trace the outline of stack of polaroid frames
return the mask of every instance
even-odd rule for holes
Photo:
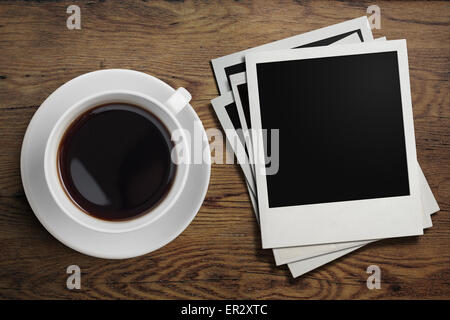
[[[260,225],[263,248],[272,249],[277,265],[287,264],[293,276],[297,277],[379,239],[423,235],[423,230],[432,226],[431,214],[440,210],[417,160],[415,144],[406,40],[388,41],[384,38],[374,40],[367,17],[362,17],[214,59],[212,63],[220,95],[211,102],[243,172],[256,217]]]

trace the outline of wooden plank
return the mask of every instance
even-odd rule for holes
[[[2,245],[0,264],[0,299],[48,298],[85,299],[106,298],[158,299],[171,298],[249,299],[354,298],[366,299],[381,298],[449,298],[450,286],[450,129],[449,88],[450,6],[449,2],[382,2],[270,1],[231,2],[161,1],[91,1],[80,4],[82,15],[82,29],[71,31],[66,28],[66,9],[72,1],[60,1],[55,3],[3,1],[0,5],[0,237]],[[213,165],[210,187],[205,201],[196,218],[183,234],[164,248],[142,257],[120,261],[97,259],[80,254],[59,243],[38,222],[27,203],[21,183],[19,163],[21,142],[29,121],[38,107],[53,90],[74,77],[93,70],[111,68],[127,68],[145,72],[160,78],[175,87],[184,86],[192,92],[194,107],[206,128],[220,128],[209,101],[218,94],[209,61],[216,57],[363,15],[370,4],[377,4],[381,7],[382,29],[373,31],[375,36],[386,36],[390,39],[407,38],[418,157],[442,211],[433,216],[434,227],[420,237],[384,240],[370,245],[297,279],[292,279],[286,267],[275,267],[271,251],[261,249],[260,238],[240,169],[235,165]],[[82,268],[82,290],[66,290],[66,267],[73,263]],[[367,290],[365,269],[372,264],[380,265],[382,272],[382,290]]]

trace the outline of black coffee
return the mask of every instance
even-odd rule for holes
[[[123,220],[133,218],[146,213],[163,199],[171,187],[176,171],[176,166],[171,160],[171,153],[173,146],[168,130],[156,116],[141,108],[133,105],[120,103],[111,103],[92,108],[77,118],[66,131],[60,143],[58,154],[58,163],[61,180],[67,194],[83,211],[95,217],[106,220]]]

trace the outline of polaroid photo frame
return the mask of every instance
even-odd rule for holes
[[[262,69],[257,70],[257,66],[276,63],[278,68],[280,63],[296,64],[299,60],[304,65],[319,59],[356,61],[362,58],[380,57],[376,54],[385,53],[382,57],[389,56],[391,62],[396,59],[394,67],[398,76],[398,84],[400,97],[401,119],[403,126],[406,179],[402,181],[404,187],[398,195],[378,197],[374,196],[330,201],[324,200],[296,204],[289,201],[287,205],[272,200],[269,206],[269,190],[274,184],[268,185],[264,161],[256,161],[256,176],[257,194],[261,225],[263,248],[270,248],[377,239],[423,234],[423,229],[419,183],[417,172],[416,154],[411,102],[406,41],[399,41],[374,42],[361,44],[323,47],[253,53],[246,56],[246,62],[251,118],[252,125],[257,131],[252,130],[253,152],[258,159],[264,159],[264,150],[262,144],[262,122],[267,120],[261,117],[261,103],[266,107],[268,100],[260,101],[259,87],[263,87],[262,93],[267,94],[266,87],[262,86],[258,74]],[[361,75],[360,83],[364,83],[365,78]]]
[[[289,49],[316,46],[323,46],[328,45],[356,33],[362,42],[373,40],[371,29],[367,17],[364,16],[359,18],[354,19],[312,31],[263,45],[238,52],[225,56],[211,60],[212,65],[220,94],[222,95],[231,90],[229,79],[229,75],[245,71],[245,55],[256,52],[278,49]]]

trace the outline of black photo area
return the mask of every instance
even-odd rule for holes
[[[397,52],[376,53],[287,61],[260,63],[256,65],[258,84],[262,129],[280,129],[280,168],[276,174],[267,176],[268,199],[270,207],[279,207],[410,195],[409,186]]]
[[[235,102],[233,102],[225,106],[225,109],[236,131],[238,137],[239,137],[240,141],[243,146],[247,156],[248,156],[248,152],[246,143],[245,142],[245,138],[243,134],[238,112]]]

